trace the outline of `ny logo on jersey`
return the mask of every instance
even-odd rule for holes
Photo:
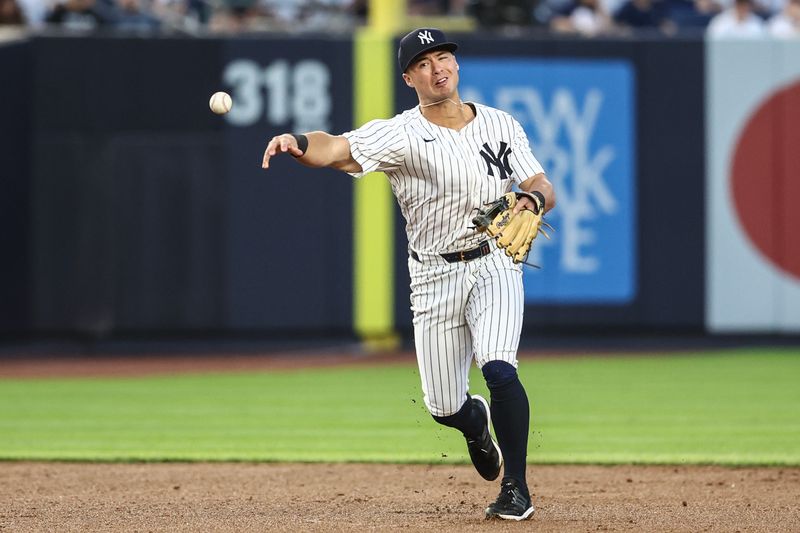
[[[492,167],[495,166],[499,170],[501,180],[508,179],[512,173],[512,170],[508,161],[509,156],[511,155],[512,151],[508,146],[506,142],[501,141],[499,150],[497,154],[494,153],[487,143],[483,143],[483,150],[480,151],[480,155],[485,159],[489,176],[494,177],[494,172]]]
[[[424,30],[426,31],[420,31],[417,36],[420,40],[421,44],[425,44],[433,42],[434,40],[429,30]]]

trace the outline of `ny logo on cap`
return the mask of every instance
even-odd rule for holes
[[[420,31],[417,36],[420,40],[421,44],[425,44],[433,42],[434,40],[430,32],[430,30],[426,30],[424,31]]]

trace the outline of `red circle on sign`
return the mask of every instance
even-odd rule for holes
[[[735,209],[741,224],[752,243],[768,260],[784,272],[800,279],[800,83],[794,83],[771,94],[758,108],[743,128],[733,156],[731,176],[731,187]]]

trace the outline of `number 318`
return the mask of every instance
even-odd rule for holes
[[[263,68],[256,61],[242,59],[233,61],[227,65],[223,73],[223,82],[231,87],[234,105],[225,118],[232,125],[242,127],[254,125],[263,116],[271,126],[285,126],[293,122],[293,131],[327,130],[331,110],[330,79],[330,71],[326,64],[317,60],[302,60],[292,66],[285,60],[278,60]]]

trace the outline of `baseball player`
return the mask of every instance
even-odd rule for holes
[[[521,265],[483,233],[475,230],[472,220],[478,210],[508,193],[520,195],[513,208],[514,215],[530,209],[538,218],[555,205],[555,194],[519,123],[507,113],[481,104],[462,102],[458,94],[459,67],[454,53],[458,47],[436,28],[420,28],[409,33],[399,42],[398,59],[404,82],[418,93],[419,105],[387,120],[374,120],[352,131],[336,136],[317,131],[302,135],[282,134],[269,140],[261,165],[267,170],[272,156],[287,152],[305,166],[337,168],[357,178],[373,171],[385,172],[407,223],[414,335],[425,405],[437,422],[463,432],[472,462],[483,479],[495,480],[503,469],[499,496],[485,511],[487,518],[521,520],[529,518],[534,510],[526,481],[526,461],[530,403],[517,374],[517,352],[523,317],[524,300]],[[473,359],[481,369],[490,393],[490,405],[483,397],[468,394],[468,372]],[[528,194],[511,192],[513,184]]]

